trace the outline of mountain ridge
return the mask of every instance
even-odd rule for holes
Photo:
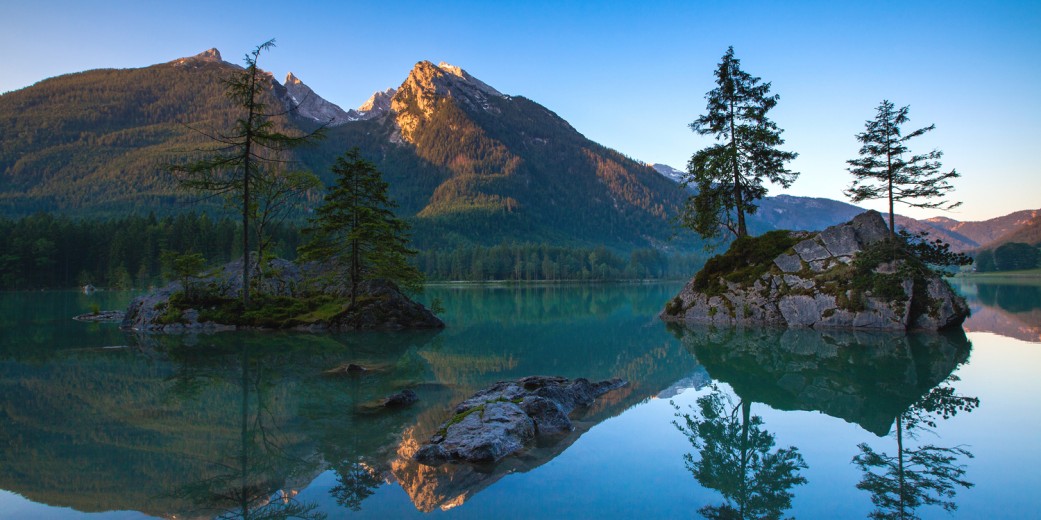
[[[419,61],[399,86],[377,91],[357,108],[346,110],[324,99],[290,72],[283,86],[270,74],[269,102],[282,103],[291,113],[286,130],[306,130],[327,124],[326,141],[295,153],[292,159],[329,180],[329,167],[342,152],[355,145],[383,171],[402,215],[413,220],[418,242],[429,245],[470,243],[539,242],[613,246],[619,248],[697,249],[697,239],[669,240],[678,231],[673,220],[687,195],[675,186],[684,172],[661,164],[643,164],[588,139],[553,111],[521,95],[506,95],[456,65]],[[134,212],[174,212],[192,209],[220,210],[179,189],[165,167],[213,144],[202,134],[230,127],[238,116],[224,94],[223,78],[242,67],[224,61],[216,48],[195,55],[137,69],[100,69],[53,77],[0,97],[0,215],[17,216],[44,210],[75,216],[114,216]],[[819,229],[847,220],[863,209],[838,201],[782,194],[764,199],[751,221],[755,233],[781,227]],[[963,223],[944,218],[900,221],[910,229],[928,230],[961,250],[976,248],[999,233],[1013,233],[1021,218],[1001,223]]]

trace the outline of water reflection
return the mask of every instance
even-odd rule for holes
[[[807,482],[800,472],[807,467],[797,447],[774,449],[775,436],[765,429],[762,418],[751,414],[751,401],[741,400],[736,406],[728,395],[713,387],[712,391],[698,399],[696,408],[692,407],[692,413],[677,413],[676,427],[685,435],[699,456],[688,453],[684,455],[686,467],[702,486],[720,491],[724,498],[724,504],[703,506],[698,512],[710,519],[780,518],[784,511],[791,508],[792,488]]]
[[[218,516],[224,518],[317,517],[309,504],[299,503],[294,496],[328,466],[346,468],[356,461],[382,458],[381,451],[394,444],[400,431],[415,419],[415,410],[368,410],[364,405],[410,385],[426,376],[416,367],[417,351],[429,343],[435,334],[312,335],[243,333],[193,337],[142,336],[121,338],[129,347],[54,350],[42,364],[31,349],[25,349],[26,358],[8,357],[0,359],[0,486],[39,502],[89,511],[134,510],[162,517]],[[323,371],[348,362],[383,368],[355,377],[325,377]]]
[[[864,474],[856,488],[869,492],[876,508],[869,516],[878,520],[919,518],[915,510],[923,506],[937,505],[949,512],[957,510],[955,499],[958,488],[969,488],[974,485],[965,479],[966,466],[960,461],[973,458],[973,454],[964,446],[945,447],[934,444],[915,444],[921,432],[934,433],[939,422],[955,416],[960,412],[969,413],[979,406],[979,398],[956,395],[953,385],[959,379],[953,374],[917,401],[906,411],[897,417],[894,434],[897,453],[893,455],[876,450],[865,443],[858,444],[860,452],[852,461]]]
[[[700,452],[700,460],[686,455],[688,467],[702,485],[719,490],[727,501],[723,505],[703,507],[702,514],[710,518],[777,518],[791,505],[791,487],[805,482],[797,471],[806,467],[796,447],[771,452],[774,437],[762,428],[762,420],[748,412],[752,402],[762,402],[776,409],[818,411],[856,424],[880,437],[895,437],[895,456],[862,443],[853,462],[864,475],[857,487],[870,493],[875,508],[870,517],[878,519],[913,519],[917,508],[934,504],[950,511],[956,510],[956,490],[973,486],[965,478],[964,460],[973,456],[964,446],[945,447],[935,443],[916,443],[921,432],[935,433],[942,420],[973,411],[980,404],[978,398],[958,394],[953,384],[959,379],[952,373],[969,358],[971,344],[961,330],[940,334],[902,334],[801,330],[755,330],[676,327],[672,329],[716,381],[728,383],[741,401],[735,407],[718,389],[699,399],[697,414],[684,414],[678,425]]]
[[[764,403],[778,410],[805,410],[818,411],[854,423],[879,436],[884,436],[890,431],[897,417],[968,358],[972,346],[962,331],[954,331],[944,334],[901,334],[836,331],[817,331],[810,329],[779,329],[695,328],[674,327],[670,328],[714,379],[729,384],[741,399]]]
[[[167,353],[178,368],[168,379],[176,383],[170,387],[170,397],[183,403],[200,401],[206,393],[207,387],[231,386],[239,389],[238,435],[222,438],[204,454],[198,454],[205,459],[205,469],[196,479],[181,485],[173,492],[174,496],[187,499],[195,509],[190,514],[203,514],[222,519],[323,519],[325,515],[315,511],[317,505],[296,500],[297,488],[307,484],[320,468],[320,461],[314,457],[306,440],[300,433],[287,427],[286,412],[279,400],[278,372],[286,361],[285,356],[248,344],[242,336],[226,335],[203,351],[196,346],[180,346]]]
[[[1041,310],[1038,306],[1041,301],[1041,285],[1035,281],[1026,280],[998,283],[959,278],[953,278],[951,283],[968,301],[972,314],[964,324],[965,330],[991,332],[1005,336],[1036,343],[1041,342]]]

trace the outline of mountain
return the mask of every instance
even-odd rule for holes
[[[992,249],[1009,242],[1016,242],[1025,243],[1037,246],[1041,245],[1041,210],[1032,210],[1030,218],[1028,219],[1018,227],[1000,236],[996,239],[986,242],[981,245],[980,249]]]
[[[322,98],[290,72],[284,86],[270,76],[267,104],[282,103],[292,111],[284,129],[296,132],[327,124],[327,137],[320,144],[295,152],[294,158],[328,180],[328,169],[337,156],[355,145],[382,170],[403,215],[414,219],[417,242],[494,244],[505,241],[604,244],[624,249],[649,246],[664,247],[674,231],[669,220],[683,200],[682,192],[652,169],[587,139],[556,114],[525,97],[506,95],[454,65],[418,62],[399,87],[379,91],[357,109],[346,111]],[[42,210],[77,216],[112,216],[135,212],[181,212],[195,199],[179,190],[165,166],[186,159],[195,150],[214,146],[205,136],[229,128],[238,115],[225,97],[222,80],[240,67],[223,61],[215,48],[198,55],[138,69],[96,70],[61,76],[0,96],[0,199],[4,216],[19,216]]]
[[[748,216],[749,230],[751,234],[759,234],[778,229],[819,231],[831,226],[850,221],[853,216],[862,213],[864,209],[850,204],[825,198],[804,197],[782,194],[775,196],[767,196],[758,202],[758,209],[756,213]],[[679,184],[687,173],[664,164],[657,163],[649,165],[665,178]],[[689,192],[694,193],[693,188],[688,188]]]
[[[153,208],[176,208],[189,199],[175,187],[163,168],[175,158],[207,144],[207,139],[187,125],[201,129],[226,128],[235,120],[236,113],[225,97],[222,80],[237,67],[223,61],[215,48],[197,55],[139,69],[101,69],[55,77],[0,96],[0,200],[0,211],[9,217],[44,211],[80,215],[84,214],[107,215],[148,211]]]
[[[983,221],[973,221],[963,222],[945,217],[935,217],[923,220],[915,220],[897,215],[896,222],[898,226],[914,232],[926,231],[930,233],[930,237],[940,238],[952,245],[952,249],[959,251],[969,251],[983,249],[991,249],[1006,242],[1023,242],[1032,244],[1041,242],[1041,210],[1023,210]]]
[[[687,195],[675,185],[684,173],[663,164],[645,165],[589,140],[554,112],[525,97],[505,94],[455,65],[419,61],[399,86],[378,91],[356,109],[345,110],[321,97],[291,72],[283,85],[268,74],[265,104],[290,112],[278,129],[292,133],[327,126],[324,141],[293,152],[292,159],[330,181],[329,168],[344,151],[355,146],[383,172],[401,214],[413,222],[415,245],[426,248],[537,242],[574,246],[604,245],[621,250],[643,247],[696,250],[696,240],[669,241],[677,231],[671,221]],[[134,213],[172,214],[191,209],[218,212],[221,206],[180,190],[167,167],[215,145],[207,136],[231,127],[240,114],[225,96],[223,80],[241,67],[223,61],[218,50],[211,49],[197,55],[137,69],[101,69],[55,77],[0,97],[0,216],[15,217],[42,211],[82,217],[114,217]],[[783,195],[765,198],[749,224],[755,233],[781,228],[816,230],[851,219],[861,208],[833,200]],[[924,229],[965,251],[1018,229],[1027,217],[1018,213],[981,223],[961,223],[948,219],[900,220],[909,229]]]
[[[287,102],[295,106],[297,116],[308,118],[320,123],[336,126],[358,119],[357,115],[353,116],[338,106],[326,100],[318,95],[291,72],[286,77],[284,85],[288,96]]]
[[[963,252],[992,248],[1007,242],[1041,243],[1041,210],[1023,210],[983,221],[960,221],[942,216],[919,220],[897,214],[895,218],[896,227],[913,233],[928,232],[930,239],[940,239],[949,244],[955,252]],[[782,195],[768,196],[760,201],[757,213],[748,217],[750,233],[757,234],[776,229],[807,230],[816,231],[847,221],[865,210],[854,205],[832,199]],[[683,172],[664,164],[651,164],[653,168],[664,177],[678,183],[682,181]]]
[[[687,172],[682,171],[665,164],[655,163],[649,165],[656,171],[667,178],[677,183],[683,182],[683,179]]]

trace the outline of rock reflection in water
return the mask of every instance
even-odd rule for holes
[[[908,334],[799,330],[676,328],[672,331],[693,352],[712,377],[731,386],[743,409],[740,421],[734,406],[727,416],[724,397],[717,390],[698,400],[700,414],[685,414],[678,425],[701,452],[699,460],[687,455],[688,467],[703,485],[719,490],[727,502],[719,506],[707,506],[700,511],[708,518],[776,518],[790,505],[789,487],[805,482],[797,474],[802,460],[796,447],[770,452],[773,436],[761,428],[762,420],[748,412],[750,402],[764,403],[776,409],[818,411],[856,424],[880,437],[894,436],[896,456],[862,443],[853,462],[864,474],[857,488],[868,491],[875,508],[869,516],[878,519],[914,519],[919,506],[937,505],[951,512],[958,508],[954,500],[958,489],[971,487],[963,461],[974,456],[963,446],[945,447],[935,443],[916,443],[923,430],[934,434],[942,420],[976,409],[979,399],[958,394],[953,385],[959,378],[952,373],[967,360],[972,346],[963,332]],[[765,462],[755,462],[756,449],[762,461],[778,465],[779,470],[768,470]]]
[[[672,327],[672,331],[695,356],[713,378],[729,384],[742,399],[766,404],[776,409],[817,411],[854,423],[879,436],[888,434],[897,417],[968,358],[971,345],[963,332],[909,334],[782,329],[696,328]]]

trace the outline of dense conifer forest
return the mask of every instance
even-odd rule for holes
[[[164,251],[201,253],[210,267],[223,264],[241,256],[238,223],[232,219],[212,217],[205,213],[188,213],[158,217],[153,214],[106,220],[79,220],[46,214],[38,214],[16,220],[0,218],[0,290],[15,290],[76,287],[88,284],[113,289],[148,288],[172,278],[164,268],[161,257]],[[472,280],[542,281],[648,279],[686,279],[704,263],[698,255],[667,254],[651,249],[638,249],[626,252],[605,247],[566,246],[521,242],[487,246],[446,241],[436,248],[437,241],[428,236],[417,258],[418,267],[429,281]],[[269,254],[293,260],[302,239],[299,228],[293,223],[274,226],[271,231],[272,243]]]

